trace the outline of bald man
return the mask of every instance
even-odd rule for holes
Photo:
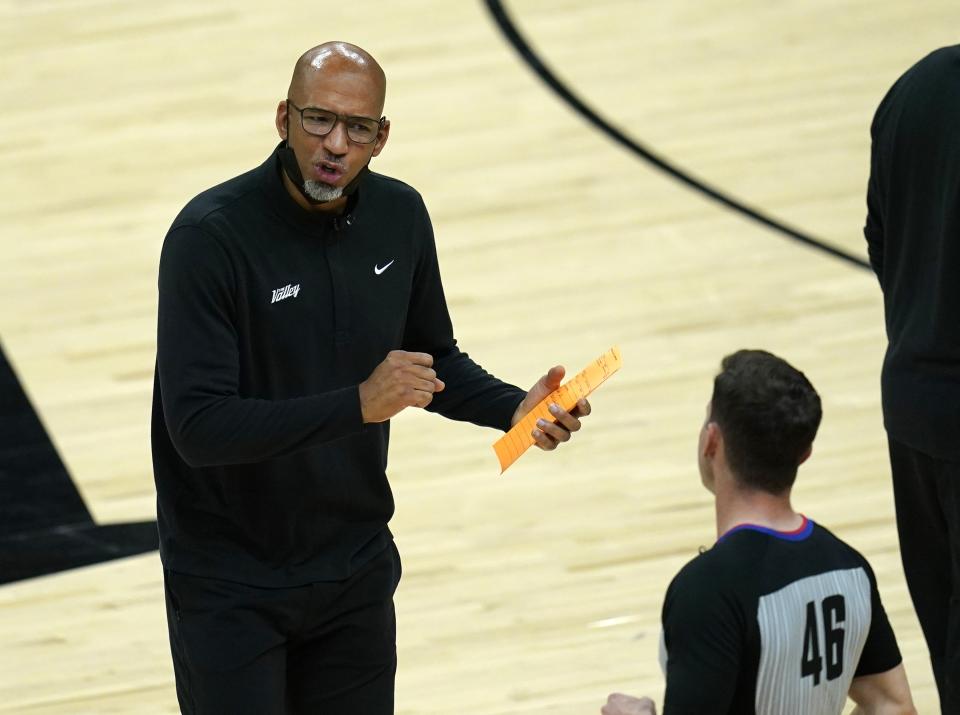
[[[158,346],[152,421],[153,456],[169,631],[179,704],[184,713],[392,713],[396,660],[393,595],[400,579],[400,560],[387,525],[395,508],[386,473],[389,420],[408,407],[505,431],[561,383],[563,368],[552,367],[528,393],[491,376],[457,348],[444,296],[429,215],[418,192],[401,182],[369,171],[368,164],[386,145],[391,124],[383,115],[386,81],[382,69],[365,50],[337,41],[312,48],[297,61],[287,96],[276,108],[276,127],[282,141],[261,166],[198,195],[179,213],[165,238],[159,270]],[[556,408],[553,422],[541,422],[532,435],[546,451],[569,439],[591,407],[583,400],[569,413]]]

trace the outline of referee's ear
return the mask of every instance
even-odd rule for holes
[[[801,465],[811,456],[812,452],[812,443],[800,457],[797,467]]]
[[[710,458],[715,457],[722,444],[722,433],[717,423],[712,421],[706,423],[704,427],[704,437],[702,449],[703,455]]]

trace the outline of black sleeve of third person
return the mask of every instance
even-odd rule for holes
[[[870,173],[868,183],[866,200],[868,213],[863,231],[867,244],[869,261],[883,289],[884,251],[884,213],[882,179],[881,138],[879,134],[879,112],[871,127],[871,150]]]

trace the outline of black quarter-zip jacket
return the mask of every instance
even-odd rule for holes
[[[276,150],[263,165],[197,196],[178,215],[164,241],[159,270],[158,346],[152,421],[152,440],[162,561],[172,571],[272,587],[346,578],[389,543],[394,501],[386,475],[389,423],[362,424],[358,386],[393,349],[428,352],[445,387],[427,408],[450,418],[505,430],[525,391],[492,377],[457,348],[445,300],[429,216],[420,195],[405,183],[371,172],[365,176],[341,217],[318,217],[298,206],[283,185]]]

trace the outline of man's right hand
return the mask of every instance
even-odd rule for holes
[[[431,403],[434,393],[444,390],[444,383],[436,377],[436,372],[432,369],[433,359],[429,354],[396,350],[390,352],[384,361],[379,364],[367,379],[359,385],[359,392],[363,422],[368,423],[382,422],[388,420],[407,407],[413,406],[423,408]]]
[[[614,693],[609,696],[606,705],[604,705],[601,711],[601,715],[656,715],[656,711],[654,703],[651,699],[646,697],[638,698],[618,693]]]

